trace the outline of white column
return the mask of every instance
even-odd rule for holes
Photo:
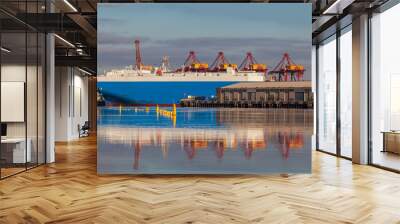
[[[368,15],[361,15],[360,17],[353,19],[352,28],[352,68],[352,93],[353,97],[352,104],[352,159],[354,163],[361,164],[367,164],[368,160]]]
[[[46,55],[47,66],[46,75],[46,163],[51,163],[55,161],[55,146],[54,142],[55,130],[55,43],[53,34],[47,34],[46,41],[46,45],[47,50]]]
[[[46,113],[46,163],[51,163],[55,162],[55,146],[54,142],[55,142],[54,138],[55,134],[55,39],[54,34],[50,33],[46,35],[46,109],[45,107]],[[54,6],[51,1],[46,1],[46,12],[54,12]]]

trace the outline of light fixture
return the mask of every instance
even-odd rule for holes
[[[353,3],[356,0],[337,0],[325,10],[324,11],[322,14],[326,15],[333,14],[337,15],[342,14],[344,9]]]
[[[9,53],[12,51],[4,47],[1,47],[1,49],[0,47],[1,51],[8,53]]]
[[[86,54],[82,48],[77,48],[76,51],[78,55],[86,55]]]
[[[91,73],[85,70],[78,67],[78,70],[90,76],[93,75]]]
[[[60,36],[56,34],[53,35],[62,41],[66,44],[73,48],[75,48],[75,45],[65,39]]]
[[[322,14],[331,14],[331,10],[337,7],[337,6],[340,1],[341,0],[337,0],[325,10],[324,11]]]
[[[78,11],[68,0],[64,0],[64,3],[68,5],[74,12],[78,12]]]

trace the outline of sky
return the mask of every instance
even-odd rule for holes
[[[140,39],[142,60],[145,65],[159,66],[163,56],[168,56],[171,66],[175,68],[183,64],[189,52],[193,50],[200,61],[211,64],[217,56],[218,51],[223,51],[227,59],[232,63],[241,64],[247,52],[252,52],[257,61],[268,65],[269,70],[273,69],[282,57],[284,52],[288,52],[295,63],[304,65],[306,70],[305,75],[306,80],[311,78],[311,4],[275,4],[253,3],[149,3],[136,4],[122,3],[103,3],[98,5],[98,70],[100,74],[111,69],[134,65],[135,59],[134,39]]]

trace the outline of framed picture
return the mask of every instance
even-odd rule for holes
[[[311,4],[185,4],[99,4],[98,16],[98,82],[98,174],[221,174],[308,173],[311,169],[311,136],[313,132],[313,95],[311,89]]]

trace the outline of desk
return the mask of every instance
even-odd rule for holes
[[[390,152],[398,154],[400,154],[400,131],[385,131],[387,132],[382,132],[383,134],[383,152]]]
[[[31,162],[31,139],[27,138],[27,148],[25,151],[25,138],[4,138],[6,139],[1,139],[2,151],[2,156],[3,158],[3,154],[12,154],[12,161],[8,161],[10,162],[15,163],[22,163]],[[10,158],[11,160],[11,155]]]

